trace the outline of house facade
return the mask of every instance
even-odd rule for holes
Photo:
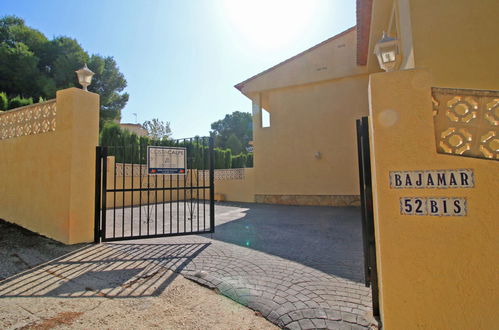
[[[357,205],[359,196],[354,119],[368,114],[368,105],[367,91],[368,83],[368,72],[365,66],[361,66],[356,63],[356,28],[353,27],[235,86],[253,102],[255,194],[254,200],[258,202],[306,205]],[[268,113],[270,123],[263,117]]]

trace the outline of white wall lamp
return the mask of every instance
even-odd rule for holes
[[[75,71],[78,77],[79,82],[81,86],[82,86],[84,91],[88,91],[87,88],[91,83],[94,72],[93,72],[89,69],[88,68],[86,63],[85,63],[83,68],[80,69]]]
[[[400,58],[398,40],[394,38],[387,36],[385,32],[383,32],[382,38],[377,42],[374,48],[374,53],[377,57],[381,69],[387,72],[391,72],[396,70],[400,62]]]

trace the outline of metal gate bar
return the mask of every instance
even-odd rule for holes
[[[133,144],[127,145],[125,140],[120,146],[116,140],[112,146],[100,146],[96,148],[95,228],[94,232],[95,242],[139,239],[194,234],[214,233],[215,222],[214,211],[214,146],[212,137],[198,137],[166,142],[166,146],[186,148],[187,165],[185,175],[177,175],[176,181],[171,174],[161,174],[162,178],[158,178],[156,174],[152,179],[148,172],[142,173],[145,166],[147,145],[138,145],[136,149]],[[112,187],[108,188],[108,156],[114,156],[111,183]],[[206,197],[209,197],[209,225],[207,228],[206,213]],[[121,197],[121,205],[117,204],[117,196]],[[138,194],[138,205],[134,198],[134,194]],[[208,186],[206,178],[207,171],[209,177]],[[138,173],[138,186],[135,178]],[[121,170],[121,175],[117,170],[119,166]],[[112,202],[112,208],[107,206]],[[136,164],[139,168],[137,174]],[[208,189],[209,195],[205,196]],[[119,175],[123,176],[120,181]]]
[[[364,117],[356,121],[357,133],[359,172],[360,193],[361,201],[363,240],[364,256],[365,285],[371,287],[373,308],[373,315],[379,317],[380,313],[379,308],[379,296],[376,257],[376,253],[373,208],[371,169],[370,159],[369,126],[368,117]]]

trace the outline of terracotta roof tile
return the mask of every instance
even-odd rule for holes
[[[357,22],[357,65],[366,65],[367,63],[369,45],[370,27],[371,23],[372,5],[373,0],[357,0],[356,4],[357,6],[356,12]]]

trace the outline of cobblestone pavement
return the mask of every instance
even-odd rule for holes
[[[187,248],[169,249],[168,258],[155,258],[162,266],[175,270],[190,279],[217,290],[222,294],[259,312],[270,321],[283,328],[292,329],[363,329],[376,327],[372,318],[370,290],[362,284],[363,264],[360,210],[356,208],[342,208],[223,203],[216,205],[216,233],[212,235],[162,238],[105,244],[126,253],[139,254],[147,259],[147,253],[141,246],[149,247],[159,243],[182,247],[192,244],[205,244],[205,248],[194,255]],[[183,267],[178,267],[178,262],[182,263]]]

